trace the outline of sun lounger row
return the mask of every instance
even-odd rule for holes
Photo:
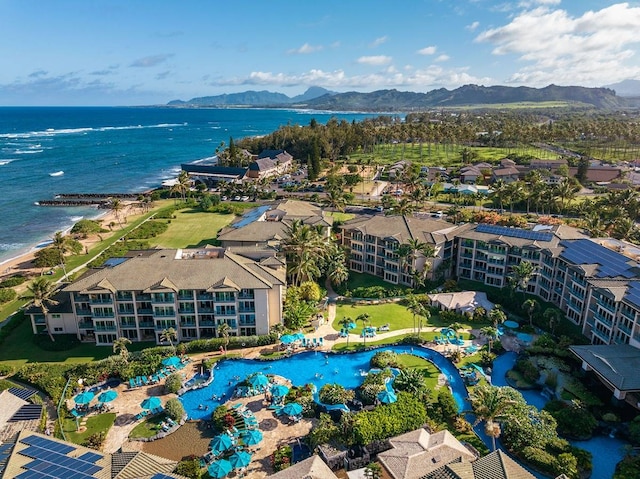
[[[321,336],[320,338],[303,338],[302,341],[302,346],[304,347],[311,348],[316,347],[323,346],[324,342],[324,340]]]

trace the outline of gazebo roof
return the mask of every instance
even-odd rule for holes
[[[640,350],[629,345],[623,344],[618,345],[590,345],[570,346],[570,350],[580,359],[586,363],[601,377],[614,387],[620,391],[640,391],[640,375],[637,374],[640,369]]]

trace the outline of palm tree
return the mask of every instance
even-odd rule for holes
[[[71,251],[72,247],[69,237],[65,236],[62,232],[56,232],[52,240],[52,247],[58,251],[60,255],[60,264],[62,268],[64,273],[63,278],[66,282],[67,278],[67,275],[65,258],[65,254],[70,251]]]
[[[169,342],[170,346],[175,350],[175,345],[174,347],[173,341],[176,340],[177,342],[177,334],[176,330],[172,327],[164,329],[161,333],[160,338],[161,343],[162,342]]]
[[[364,330],[368,325],[370,321],[370,315],[367,313],[363,313],[359,315],[358,315],[356,319],[356,321],[361,321],[363,325],[363,344],[365,348],[366,346],[366,334]]]
[[[457,335],[458,331],[465,329],[465,327],[462,323],[458,322],[455,322],[451,324],[450,323],[449,328],[454,331],[455,335],[455,339],[458,339]],[[457,349],[459,351],[460,341],[456,341]]]
[[[120,337],[113,342],[113,352],[120,355],[126,363],[128,358],[129,354],[127,347],[131,342],[128,338],[124,337]]]
[[[431,268],[431,264],[429,259],[435,257],[435,247],[430,244],[422,242],[419,239],[411,238],[399,246],[398,251],[398,256],[402,258],[403,262],[402,266],[405,272],[415,271],[419,271],[425,279]],[[417,262],[421,255],[425,257],[425,262],[420,271],[418,268]]]
[[[325,200],[322,202],[325,206],[333,208],[341,212],[344,212],[346,205],[346,201],[344,193],[341,189],[336,188],[332,188],[327,190]]]
[[[293,285],[296,286],[305,281],[315,279],[321,275],[320,264],[323,259],[329,256],[327,251],[330,251],[330,243],[321,236],[317,229],[310,225],[306,225],[300,220],[294,220],[291,224],[287,226],[287,236],[281,243],[281,247],[286,256],[288,265],[287,273],[290,278]]]
[[[27,287],[34,306],[40,309],[43,315],[48,334],[52,342],[55,342],[49,322],[48,315],[48,307],[52,305],[57,305],[59,301],[52,299],[52,298],[56,291],[56,285],[44,277],[40,277],[33,280]]]
[[[351,317],[343,317],[339,322],[340,326],[346,331],[347,337],[347,349],[349,345],[349,336],[350,336],[349,332],[351,328],[350,327],[351,323],[353,323],[353,321]]]
[[[512,266],[511,281],[514,289],[518,288],[523,292],[523,296],[526,292],[528,283],[534,275],[538,266],[528,261],[522,261],[521,263]]]
[[[183,202],[186,202],[186,194],[189,190],[191,186],[191,179],[186,171],[181,171],[178,176],[176,182],[171,189],[171,194],[176,193],[180,194]]]
[[[413,295],[410,295],[406,298],[408,303],[406,307],[408,311],[412,314],[413,320],[413,331],[415,335],[416,329],[416,316],[424,316],[425,311],[426,309],[423,304],[419,301],[417,297]]]
[[[489,318],[492,322],[494,327],[497,328],[499,324],[502,324],[507,319],[506,315],[499,304],[496,304],[489,314]]]
[[[339,246],[336,242],[331,242],[327,252],[327,256],[325,257],[326,273],[329,280],[335,285],[339,285],[348,280],[349,276],[349,270],[347,266],[347,259],[345,250]]]
[[[217,332],[219,337],[223,337],[224,339],[224,351],[226,357],[229,340],[229,339],[231,328],[228,323],[224,322],[217,326]]]
[[[486,338],[487,338],[488,342],[488,352],[491,353],[492,345],[493,347],[493,342],[497,339],[498,335],[498,331],[497,328],[491,326],[487,326],[480,329],[480,334]]]
[[[556,326],[563,316],[562,311],[556,308],[549,308],[544,311],[543,316],[548,322],[551,334],[554,334]]]
[[[111,198],[109,201],[109,208],[113,215],[114,215],[120,226],[122,229],[122,223],[120,215],[124,209],[124,203],[118,198]]]
[[[522,309],[526,311],[528,315],[529,319],[529,325],[533,327],[533,316],[540,308],[538,301],[534,299],[528,299],[522,303]]]
[[[501,434],[501,429],[498,421],[506,419],[506,414],[508,410],[515,402],[506,394],[505,388],[496,387],[487,385],[479,385],[469,395],[469,399],[471,403],[473,412],[476,417],[476,424],[481,421],[485,421],[485,431],[492,439],[494,451],[496,448],[496,438]]]

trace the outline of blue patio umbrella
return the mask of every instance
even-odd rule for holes
[[[296,340],[301,340],[305,338],[305,335],[303,333],[299,332],[292,335],[295,339]]]
[[[249,382],[252,387],[257,388],[266,386],[269,384],[269,380],[265,375],[261,373],[257,373],[249,378]]]
[[[79,394],[75,396],[74,401],[77,404],[87,404],[91,402],[95,396],[93,392],[89,391],[87,391]]]
[[[229,457],[229,461],[232,466],[237,469],[247,467],[251,461],[252,455],[245,451],[236,451]]]
[[[355,322],[349,322],[347,325],[347,329],[352,330],[350,329],[355,329],[357,326]]]
[[[301,414],[303,409],[301,405],[295,402],[294,402],[286,404],[282,409],[282,412],[287,415],[290,416],[295,416]]]
[[[118,395],[116,391],[112,390],[109,390],[102,393],[98,396],[98,401],[102,403],[107,403],[112,401],[116,399]]]
[[[273,395],[274,396],[278,397],[282,397],[286,396],[289,391],[289,387],[279,384],[271,387],[271,390],[270,390]]]
[[[222,460],[215,461],[208,466],[208,472],[211,477],[219,479],[224,477],[230,473],[232,469],[231,463],[225,459],[220,459]]]
[[[297,339],[292,335],[287,334],[280,337],[280,339],[281,343],[286,344],[290,344],[292,343]]]
[[[386,390],[381,392],[377,395],[377,398],[383,403],[388,404],[393,403],[397,401],[397,396],[394,392]]]
[[[251,429],[242,434],[242,438],[245,445],[250,446],[257,445],[263,440],[263,436],[262,432],[256,429]]]
[[[170,366],[175,367],[181,363],[181,361],[179,357],[175,356],[171,356],[162,360],[162,364],[165,366]]]
[[[155,409],[161,406],[161,401],[160,397],[152,396],[140,402],[140,406],[142,409],[151,410]]]
[[[515,321],[511,320],[504,321],[504,326],[511,329],[516,329],[519,327],[519,323]]]
[[[231,448],[233,444],[232,439],[229,435],[225,434],[221,434],[216,436],[210,441],[210,445],[212,449],[215,453],[219,453],[227,450]]]

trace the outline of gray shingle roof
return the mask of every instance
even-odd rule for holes
[[[613,345],[580,345],[570,346],[569,349],[583,361],[587,363],[599,376],[603,378],[620,391],[640,391],[640,375],[637,374],[640,369],[640,350],[627,344],[615,344]]]
[[[313,455],[311,457],[293,465],[288,468],[267,477],[270,479],[337,479],[337,477],[318,455]]]
[[[63,290],[69,292],[89,292],[93,290],[115,289],[121,291],[128,291],[182,289],[189,290],[210,288],[227,278],[243,288],[252,289],[266,289],[282,284],[282,280],[274,276],[274,271],[267,267],[258,265],[252,261],[230,252],[219,249],[204,249],[200,250],[182,250],[183,259],[175,259],[179,250],[158,250],[148,255],[131,258],[116,266],[92,270]],[[184,259],[188,255],[194,254],[192,259]]]
[[[507,454],[500,450],[497,450],[471,463],[467,461],[455,461],[425,475],[420,479],[535,479],[535,477],[512,459]]]
[[[394,238],[400,243],[404,243],[410,239],[415,239],[432,244],[436,244],[448,238],[456,230],[456,226],[444,220],[434,219],[420,218],[408,216],[384,216],[376,215],[374,216],[363,216],[348,221],[343,224],[341,228],[345,230],[356,230],[365,235],[371,235],[380,238]]]

